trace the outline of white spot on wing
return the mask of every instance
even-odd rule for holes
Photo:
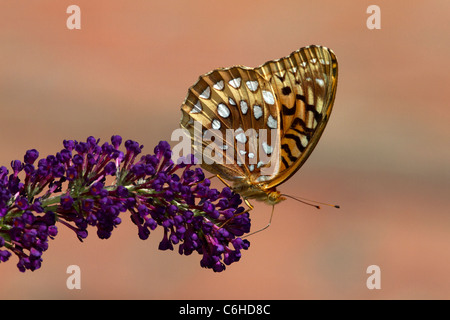
[[[201,101],[197,101],[197,102],[194,106],[190,112],[192,114],[196,113],[200,113],[202,110],[202,106],[200,102]]]
[[[212,122],[212,128],[216,130],[219,130],[221,127],[221,122],[219,120],[215,119]]]
[[[230,97],[229,98],[229,103],[232,105],[236,106],[236,102]]]
[[[274,148],[269,145],[264,141],[262,144],[263,149],[266,154],[269,155],[272,153],[273,149]]]
[[[272,129],[277,129],[277,121],[276,119],[271,116],[273,115],[269,115],[267,122],[268,127]]]
[[[264,101],[268,104],[272,105],[275,104],[275,99],[273,95],[270,91],[267,91],[263,90],[262,92]]]
[[[221,90],[219,91],[223,90],[224,86],[224,84],[223,80],[221,80],[219,81],[213,85],[213,88],[217,90]]]
[[[315,80],[317,84],[321,87],[325,86],[324,85],[324,80],[322,79],[317,79]]]
[[[241,100],[240,103],[240,105],[242,113],[243,114],[245,115],[248,111],[248,105],[246,101],[245,100]]]
[[[229,84],[236,89],[238,89],[240,87],[241,83],[241,78],[239,77],[234,79],[233,79],[229,81]]]
[[[226,118],[230,116],[230,111],[226,105],[222,103],[219,103],[218,106],[218,113],[221,117]]]
[[[246,85],[249,89],[250,90],[253,92],[254,92],[258,89],[258,85],[259,85],[258,81],[246,81]]]
[[[201,93],[202,94],[198,97],[205,99],[209,99],[210,97],[211,90],[209,86]]]
[[[246,143],[247,142],[247,138],[242,128],[238,128],[235,132],[235,138],[238,142],[242,143]]]
[[[253,108],[253,113],[256,120],[260,119],[261,118],[263,114],[263,110],[262,109],[259,105],[254,105]]]

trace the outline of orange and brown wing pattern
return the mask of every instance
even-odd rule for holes
[[[181,126],[189,131],[195,141],[194,122],[201,123],[202,131],[202,145],[201,150],[196,150],[203,155],[203,167],[212,172],[220,175],[226,179],[232,181],[257,179],[260,175],[261,168],[269,164],[262,163],[259,158],[259,150],[267,150],[267,145],[259,142],[259,133],[262,129],[275,129],[279,128],[280,116],[280,109],[275,98],[273,88],[261,75],[250,68],[237,66],[225,69],[218,69],[200,77],[197,83],[189,89],[188,94],[182,107],[182,115]],[[204,151],[211,143],[210,139],[204,139],[207,132],[211,130],[218,130],[220,141],[215,142],[221,147],[224,161],[220,163],[208,156],[209,152]],[[270,130],[267,135],[267,140],[272,139]]]
[[[335,55],[330,49],[320,46],[310,46],[301,49],[284,58],[268,62],[256,69],[273,87],[280,106],[281,121],[280,154],[280,167],[277,175],[268,181],[266,187],[271,188],[285,181],[295,173],[307,159],[316,145],[322,134],[330,116],[335,96],[337,84],[337,61]]]
[[[298,170],[312,152],[322,133],[330,115],[335,95],[337,82],[337,61],[332,51],[322,46],[310,46],[301,49],[284,58],[269,61],[257,68],[239,66],[217,69],[200,77],[197,83],[189,89],[188,94],[181,108],[182,112],[181,126],[189,131],[193,142],[197,139],[202,141],[199,152],[203,157],[202,167],[235,183],[257,185],[263,192],[284,182]],[[205,139],[212,129],[218,133],[215,143],[220,147],[214,155],[208,151],[212,139]],[[194,123],[200,124],[201,131],[196,136]],[[263,170],[270,167],[272,172],[263,174]],[[249,135],[254,129],[256,139]],[[268,133],[262,139],[264,131]]]

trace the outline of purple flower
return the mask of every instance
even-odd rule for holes
[[[39,152],[37,150],[33,149],[26,151],[26,153],[24,157],[24,161],[26,164],[30,164],[32,165],[36,160],[39,156]]]
[[[74,201],[72,197],[68,194],[61,196],[60,201],[61,205],[64,210],[68,210],[72,209],[72,206]]]
[[[175,164],[172,160],[172,152],[169,144],[162,140],[154,149],[154,154],[141,155],[143,146],[132,140],[127,140],[124,145],[126,152],[119,150],[122,140],[120,136],[111,136],[111,143],[99,144],[99,140],[89,136],[86,141],[64,140],[62,151],[38,160],[39,154],[35,149],[27,150],[23,163],[17,159],[10,164],[14,172],[10,175],[5,167],[0,167],[0,261],[5,262],[14,254],[19,258],[18,267],[20,271],[35,270],[41,267],[43,260],[43,253],[48,247],[48,241],[57,235],[56,223],[71,229],[81,241],[87,237],[89,226],[96,227],[98,238],[107,239],[122,221],[122,214],[128,211],[141,239],[146,240],[159,225],[163,230],[163,237],[159,245],[159,250],[173,250],[177,245],[179,254],[188,255],[196,252],[202,256],[200,265],[217,272],[225,270],[226,266],[241,259],[241,251],[249,248],[249,241],[239,238],[250,230],[249,214],[243,210],[241,197],[226,186],[220,191],[211,187],[211,183],[200,168],[194,168],[196,161],[193,156],[179,159]],[[109,185],[108,176],[114,176],[113,184]]]
[[[6,232],[2,230],[2,234],[7,234],[13,244],[14,251],[12,250],[19,258],[18,269],[23,272],[27,269],[34,271],[41,266],[42,258],[42,253],[48,249],[48,239],[53,239],[57,233],[57,229],[54,225],[56,220],[53,212],[49,211],[42,216],[35,217],[31,212],[27,211],[23,215],[12,219],[12,228]],[[0,261],[4,262],[8,260],[11,255],[4,250],[0,250]],[[5,245],[5,239],[0,244]]]
[[[151,202],[142,201],[141,203],[147,206],[148,211],[140,211],[142,218],[149,217],[164,228],[164,235],[159,247],[162,250],[173,250],[173,245],[179,244],[179,253],[188,255],[195,251],[203,255],[201,266],[218,271],[223,271],[227,265],[240,259],[240,250],[246,250],[249,246],[231,247],[230,241],[250,231],[250,220],[247,213],[243,213],[245,208],[239,206],[243,200],[237,201],[235,197],[241,198],[227,187],[221,192],[215,189],[210,188],[210,183],[200,168],[191,169],[192,164],[186,164],[181,161],[179,166],[184,169],[181,175],[171,174],[172,166],[164,166],[164,162],[171,157],[170,146],[165,142],[161,142],[155,149],[155,153],[160,162],[152,164],[161,169],[154,176],[146,182],[162,195],[162,197],[153,197]],[[186,205],[172,206],[172,201]],[[133,219],[135,223],[143,220]],[[149,234],[151,229],[147,226]],[[141,227],[146,227],[144,222]],[[146,216],[142,215],[147,212]]]
[[[99,182],[97,182],[93,184],[90,189],[90,193],[95,196],[95,195],[99,195],[103,189],[103,183]]]
[[[69,180],[74,180],[76,179],[78,175],[78,171],[77,170],[74,166],[69,166],[71,167],[68,167],[66,171],[68,181]]]
[[[18,197],[16,200],[16,204],[19,209],[21,210],[25,210],[29,207],[27,199],[24,197]]]
[[[115,149],[118,149],[122,142],[122,137],[118,135],[113,135],[111,138],[111,142]]]

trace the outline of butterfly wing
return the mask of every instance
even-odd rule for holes
[[[338,70],[336,57],[330,49],[320,46],[310,46],[301,49],[284,58],[268,62],[256,69],[271,85],[279,102],[281,115],[280,148],[280,166],[275,175],[268,177],[265,187],[270,188],[277,186],[288,179],[300,168],[310,155],[320,138],[324,130],[331,113],[336,91]]]
[[[188,94],[181,108],[182,112],[181,126],[188,130],[192,139],[195,151],[203,156],[202,167],[209,171],[220,175],[227,180],[235,182],[242,180],[253,180],[260,176],[261,164],[258,168],[258,156],[259,140],[257,136],[260,129],[266,128],[268,121],[274,128],[279,128],[279,106],[274,102],[268,105],[265,101],[269,93],[274,98],[270,84],[258,73],[254,69],[241,66],[236,66],[229,68],[218,69],[200,77],[197,83],[189,89]],[[216,152],[212,157],[209,149],[213,144],[209,135],[216,130],[214,145]],[[196,122],[199,129],[195,129]]]
[[[282,183],[295,173],[306,160],[319,140],[330,114],[335,93],[337,80],[337,63],[334,55],[327,47],[311,46],[299,50],[284,58],[268,62],[255,69],[241,66],[217,69],[200,77],[197,83],[189,89],[188,94],[181,108],[182,112],[181,126],[189,131],[196,152],[203,157],[202,167],[209,171],[235,183],[243,181],[247,184],[259,184],[262,190],[271,188]],[[213,144],[209,135],[217,130]],[[211,145],[216,146],[215,153],[211,152]],[[264,140],[261,133],[265,133]]]

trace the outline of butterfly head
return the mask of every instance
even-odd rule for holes
[[[284,200],[286,200],[286,198],[281,195],[281,193],[274,188],[272,188],[266,191],[267,197],[267,198],[265,201],[267,204],[274,205],[279,203]]]

